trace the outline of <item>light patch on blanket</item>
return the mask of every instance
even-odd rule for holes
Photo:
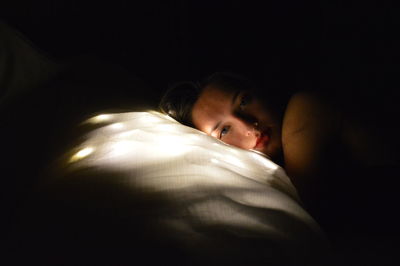
[[[211,158],[211,162],[215,164],[218,164],[219,162],[217,159],[213,158]]]
[[[129,141],[118,141],[120,142],[111,143],[109,146],[109,153],[108,153],[110,157],[121,156],[125,155],[126,154],[131,150],[135,148],[136,146],[133,142]]]
[[[113,123],[115,124],[111,124],[110,127],[111,129],[116,130],[122,129],[124,126],[124,124],[122,123]]]
[[[70,162],[74,162],[84,158],[89,155],[94,151],[94,148],[92,147],[86,147],[82,149],[71,157]]]
[[[96,123],[103,122],[110,120],[112,117],[112,115],[108,114],[101,114],[99,115],[98,115],[94,117],[90,120],[92,123]]]

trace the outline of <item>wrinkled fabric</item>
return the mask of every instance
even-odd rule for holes
[[[66,153],[59,162],[63,174],[57,178],[71,180],[79,187],[79,180],[82,176],[89,183],[95,180],[107,185],[118,184],[130,191],[137,201],[145,203],[152,202],[151,208],[132,208],[129,212],[144,219],[153,237],[171,240],[183,247],[184,251],[198,258],[213,258],[220,263],[233,261],[247,253],[271,262],[284,257],[296,265],[301,265],[301,260],[310,256],[326,245],[324,234],[310,215],[301,207],[296,190],[282,168],[258,152],[240,149],[226,144],[193,128],[187,127],[160,113],[150,111],[107,114],[100,114],[89,119],[81,125],[87,132],[76,146]],[[254,243],[258,243],[255,248],[247,243]]]

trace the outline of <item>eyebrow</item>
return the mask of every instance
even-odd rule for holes
[[[234,105],[237,99],[241,92],[240,90],[236,90],[234,94],[231,101],[232,105]],[[220,126],[221,122],[220,120],[212,129],[210,133],[210,135]]]

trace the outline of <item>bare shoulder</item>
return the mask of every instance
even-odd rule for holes
[[[284,116],[282,128],[282,141],[285,163],[285,168],[289,175],[294,177],[301,176],[311,176],[317,171],[318,163],[321,157],[324,148],[335,135],[339,133],[339,118],[335,112],[325,100],[316,93],[308,92],[301,92],[292,96],[288,103]]]
[[[285,113],[283,123],[283,134],[288,136],[294,134],[317,127],[321,129],[325,127],[335,126],[339,119],[338,114],[325,98],[313,92],[299,92],[292,96],[288,103]]]
[[[290,102],[309,103],[315,103],[319,102],[321,97],[317,93],[308,91],[301,91],[303,92],[298,92],[291,97]]]

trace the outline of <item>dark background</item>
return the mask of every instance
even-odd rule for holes
[[[1,18],[24,33],[39,47],[56,58],[66,58],[79,54],[94,54],[106,60],[120,64],[148,82],[155,88],[165,88],[166,84],[182,79],[196,79],[216,70],[230,70],[239,72],[273,86],[285,88],[351,89],[358,93],[369,89],[398,87],[396,76],[399,70],[399,8],[395,1],[299,1],[291,0],[262,2],[258,1],[160,1],[76,1],[50,0],[28,1],[14,0],[2,5],[0,11]]]
[[[390,130],[397,126],[399,112],[397,107],[400,84],[400,7],[396,1],[356,1],[352,0],[320,1],[283,0],[279,1],[245,1],[241,0],[223,1],[200,0],[196,1],[130,1],[126,0],[104,1],[50,0],[13,0],[0,3],[0,18],[23,33],[38,47],[55,60],[64,61],[77,56],[88,55],[107,63],[119,65],[128,73],[141,79],[157,97],[171,84],[180,80],[196,80],[215,71],[234,71],[245,75],[261,84],[266,90],[266,95],[272,90],[285,94],[304,89],[316,90],[349,103],[363,102],[363,108],[358,115],[373,116],[383,124],[376,125],[384,128],[383,137],[397,137]],[[58,139],[48,141],[46,132],[50,127],[43,117],[41,129],[34,120],[38,129],[36,143],[26,140],[24,158],[31,158],[26,169],[18,169],[19,162],[9,168],[24,174],[47,161],[29,150],[36,150],[45,144],[39,140],[54,144]],[[347,250],[343,252],[369,252],[380,257],[384,248],[393,255],[396,247],[390,242],[399,231],[388,228],[384,235],[377,237],[373,247],[366,247],[372,243],[362,241],[369,238],[367,232],[363,237],[357,236],[359,250]],[[93,87],[88,88],[87,94],[93,103],[104,101],[105,95],[118,94],[117,100],[125,97],[135,97],[138,91],[132,92],[129,87],[117,90],[110,85],[97,87],[102,93],[93,94]],[[35,181],[31,174],[17,180],[7,181],[7,195],[15,194],[22,195]],[[48,96],[38,99],[43,104],[43,113],[60,104]],[[368,225],[384,227],[387,221],[380,220],[379,216]],[[399,176],[397,170],[387,170],[380,178]],[[392,180],[389,199],[395,200],[397,191]],[[86,98],[74,104],[84,106],[87,102]],[[388,209],[393,216],[398,212],[392,206]],[[79,94],[85,94],[85,86],[79,86]],[[370,189],[375,185],[371,179],[366,189]],[[380,179],[379,186],[388,185]],[[13,158],[19,159],[20,154],[15,154]],[[64,111],[57,110],[57,115]],[[377,246],[383,249],[377,251]]]

